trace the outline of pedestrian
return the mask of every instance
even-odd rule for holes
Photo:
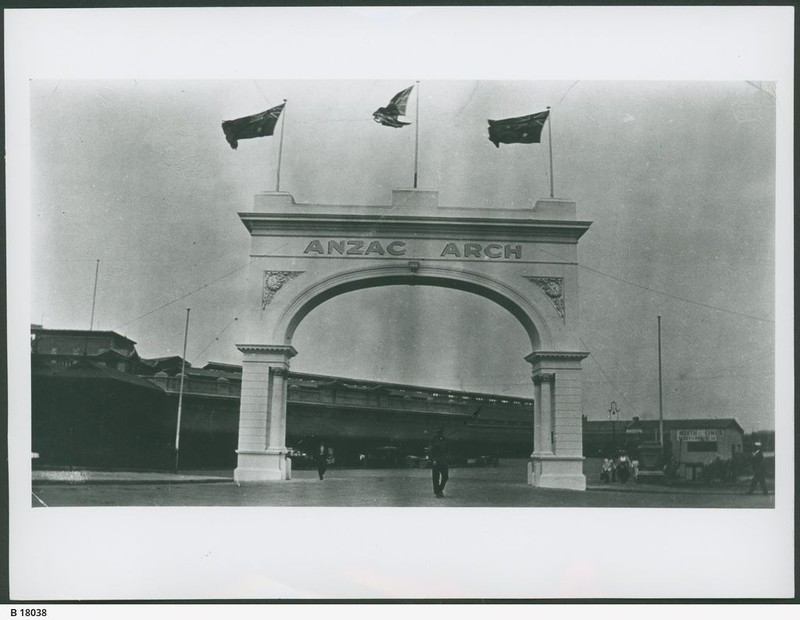
[[[765,477],[765,471],[764,458],[760,442],[755,442],[754,447],[754,451],[751,457],[751,461],[753,473],[753,477],[747,494],[752,494],[754,491],[757,484],[761,487],[763,494],[767,496],[768,492]]]
[[[616,470],[617,474],[617,478],[622,484],[626,484],[629,476],[629,470],[630,462],[627,455],[624,450],[620,452],[618,457]]]
[[[327,469],[328,462],[328,458],[326,448],[324,442],[320,442],[318,451],[316,457],[316,461],[319,478],[319,480],[324,480],[324,475]]]
[[[638,458],[635,458],[631,460],[632,476],[634,483],[638,483],[639,470],[640,464]]]
[[[613,467],[613,463],[610,458],[606,457],[603,461],[601,468],[601,481],[604,483],[609,483],[611,479],[612,475]]]
[[[444,489],[449,477],[449,449],[444,434],[444,428],[439,428],[436,435],[431,442],[429,450],[429,455],[432,465],[432,471],[433,489],[435,497],[440,498],[444,497]]]

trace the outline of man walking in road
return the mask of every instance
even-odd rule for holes
[[[447,441],[444,436],[444,428],[439,428],[429,447],[429,454],[432,464],[432,474],[434,495],[438,498],[444,497],[444,489],[449,477],[449,449],[447,445]]]
[[[753,494],[757,484],[760,485],[764,495],[768,494],[765,476],[765,471],[764,458],[760,442],[755,442],[754,445],[755,450],[752,455],[752,461],[753,477],[747,494]]]
[[[320,442],[318,451],[315,459],[317,466],[319,480],[323,480],[328,464],[328,451],[324,442]]]

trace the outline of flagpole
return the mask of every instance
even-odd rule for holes
[[[175,445],[175,458],[174,469],[177,473],[179,465],[179,455],[180,435],[181,423],[182,405],[184,389],[186,354],[190,309],[187,307],[185,330],[184,337],[183,354],[181,368],[181,374],[178,405],[176,428]]]
[[[96,271],[95,276],[93,297],[92,308],[90,323],[90,331],[92,331],[95,311],[95,307],[97,287],[100,260],[97,258],[96,265]]]
[[[418,149],[419,127],[419,81],[415,82],[417,88],[416,95],[416,111],[415,134],[415,150],[414,173],[414,179],[413,188],[417,189],[418,169]]]
[[[553,167],[552,137],[551,125],[552,127],[551,114],[552,113],[548,113],[548,126],[549,144],[550,166],[550,197],[554,199],[554,190]],[[548,112],[551,110],[550,106],[547,107]]]
[[[661,346],[661,316],[658,314],[658,370],[659,392],[659,441],[662,451],[664,446],[663,429],[663,408],[662,385],[662,369]]]
[[[279,192],[280,190],[280,176],[282,153],[283,139],[285,123],[286,109],[286,104],[287,100],[284,98],[284,107],[281,113],[281,133],[279,145],[279,151],[277,172],[276,187],[276,191]]]

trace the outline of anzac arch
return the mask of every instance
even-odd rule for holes
[[[298,352],[291,346],[294,332],[305,316],[320,304],[341,294],[362,289],[392,285],[434,286],[460,290],[479,295],[504,307],[521,323],[529,338],[532,352],[524,359],[531,365],[534,405],[534,448],[528,467],[528,484],[540,487],[586,489],[582,468],[581,361],[589,354],[581,350],[576,331],[578,312],[577,242],[591,223],[575,220],[575,202],[558,199],[539,200],[532,209],[475,209],[439,207],[437,191],[393,190],[391,206],[360,206],[297,204],[289,193],[273,192],[256,194],[253,211],[238,214],[251,235],[247,312],[243,316],[247,332],[246,343],[237,345],[243,356],[243,367],[237,460],[234,478],[238,483],[286,480],[291,476],[286,461],[286,381],[291,358]]]

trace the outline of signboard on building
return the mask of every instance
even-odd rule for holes
[[[718,429],[697,429],[687,430],[677,430],[676,433],[678,441],[718,441],[724,437],[724,430]]]

